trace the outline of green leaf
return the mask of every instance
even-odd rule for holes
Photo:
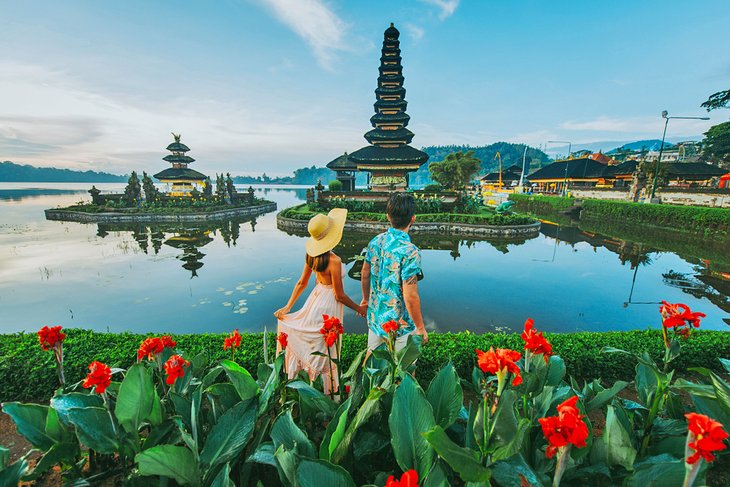
[[[151,411],[148,417],[148,419],[151,425],[156,426],[162,424],[165,418],[165,412],[158,394],[156,390],[155,391],[153,387],[154,393],[152,407]]]
[[[721,363],[721,364],[727,373],[730,374],[730,360],[728,359],[723,358],[719,358],[719,360]]]
[[[565,364],[563,360],[560,356],[554,355],[549,358],[548,370],[546,380],[546,385],[557,387],[561,383],[564,378],[566,374],[566,368]]]
[[[594,410],[601,408],[613,400],[613,399],[617,394],[628,386],[628,383],[624,381],[616,381],[611,388],[599,391],[585,406],[587,414]]]
[[[220,470],[210,485],[210,487],[235,487],[234,482],[230,478],[230,464],[226,463]]]
[[[0,487],[17,487],[28,472],[29,467],[26,455],[10,465],[0,470]]]
[[[499,400],[499,404],[491,422],[492,426],[492,431],[490,437],[489,449],[495,451],[499,448],[503,448],[502,454],[512,449],[508,447],[518,436],[521,426],[517,419],[515,412],[514,404],[516,400],[516,393],[512,390],[505,390]],[[507,446],[507,450],[503,449]],[[522,438],[519,438],[520,443]],[[480,410],[484,409],[480,407]]]
[[[274,423],[270,433],[272,439],[276,448],[282,445],[288,450],[294,450],[300,455],[306,457],[315,458],[316,454],[315,447],[304,432],[295,424],[291,414],[291,410],[287,410],[286,412],[280,415]]]
[[[427,398],[432,407],[435,421],[440,426],[445,429],[452,425],[457,419],[463,403],[463,393],[458,375],[453,364],[449,363],[441,369],[437,375],[431,382],[427,391]]]
[[[84,408],[70,408],[68,411],[68,416],[71,423],[75,426],[77,435],[80,442],[89,448],[100,453],[111,454],[119,451],[119,445],[116,430],[109,412],[106,408],[96,407],[86,407]]]
[[[35,480],[42,474],[51,468],[65,461],[69,464],[74,464],[80,452],[79,445],[75,438],[73,438],[74,443],[58,443],[53,446],[38,460],[33,469],[31,474],[27,476],[24,480]]]
[[[388,421],[391,434],[391,442],[396,460],[403,471],[414,469],[418,472],[420,478],[426,477],[432,466],[434,461],[434,450],[421,434],[436,426],[432,410],[423,392],[411,375],[406,375],[394,393],[392,408]]]
[[[1,470],[7,467],[9,462],[10,457],[10,453],[8,449],[0,445],[0,470]]]
[[[517,426],[515,433],[509,441],[497,447],[492,454],[492,458],[494,461],[508,459],[520,451],[531,425],[531,421],[526,418],[521,418]]]
[[[730,415],[730,386],[716,374],[711,371],[710,376],[711,382],[715,391],[716,396],[719,402],[722,406],[726,413],[726,414]]]
[[[325,486],[352,487],[356,486],[349,473],[343,468],[325,461],[302,458],[299,462],[296,472],[296,479],[298,487],[321,487]]]
[[[329,417],[333,416],[337,409],[337,405],[332,399],[303,381],[295,381],[287,384],[287,387],[296,391],[299,395],[300,408],[308,415],[312,415],[315,413],[322,413]]]
[[[500,487],[521,487],[524,485],[535,486],[535,487],[543,485],[538,476],[527,463],[522,455],[515,455],[509,459],[496,462],[492,468],[492,478]]]
[[[442,428],[437,426],[422,434],[439,455],[454,471],[458,473],[461,479],[465,481],[476,482],[487,482],[490,477],[490,470],[483,466],[478,459],[477,453],[470,449],[460,447],[451,440]]]
[[[103,407],[104,405],[103,399],[99,396],[95,394],[71,393],[55,396],[51,399],[51,407],[56,411],[61,422],[66,425],[70,425],[71,423],[68,416],[69,409],[73,408],[96,407]]]
[[[346,429],[348,413],[351,403],[351,398],[349,398],[342,403],[329,423],[325,431],[324,437],[320,445],[319,459],[330,460],[332,454],[344,435]]]
[[[434,466],[431,471],[426,478],[422,481],[421,485],[424,487],[450,487],[446,473],[442,462],[437,462]]]
[[[243,402],[253,397],[255,397],[258,392],[258,385],[249,372],[238,364],[229,360],[222,360],[221,364]]]
[[[258,405],[258,416],[262,416],[268,407],[270,399],[274,393],[278,388],[280,384],[280,373],[283,367],[285,354],[280,354],[274,359],[273,370],[262,389]]]
[[[27,404],[16,402],[2,403],[2,410],[12,418],[16,426],[17,431],[25,438],[36,448],[43,451],[47,451],[56,443],[52,437],[47,434],[46,429],[46,423],[49,407],[36,404]]]
[[[276,467],[277,465],[275,458],[275,453],[276,449],[272,443],[263,443],[247,458],[246,462],[252,462],[271,466]]]
[[[684,461],[674,458],[666,454],[650,457],[643,461],[635,465],[635,469],[633,474],[625,480],[624,486],[629,487],[651,487],[678,486],[682,485],[685,477],[685,470]]]
[[[200,455],[200,460],[204,468],[211,467],[225,463],[239,455],[250,439],[254,429],[256,416],[256,400],[252,399],[240,403],[232,408],[223,415],[209,433]]]
[[[387,392],[383,389],[373,389],[363,404],[358,410],[353,419],[344,432],[341,439],[337,443],[331,454],[331,462],[338,464],[344,459],[360,427],[364,424],[375,414],[380,410],[380,399]],[[338,439],[333,436],[333,440]]]
[[[155,394],[154,387],[149,372],[145,365],[139,363],[131,366],[121,384],[116,403],[115,412],[116,417],[120,424],[127,432],[136,434],[144,421],[148,419],[152,411]]]
[[[402,371],[406,371],[410,366],[414,364],[421,354],[423,336],[413,333],[408,336],[406,346],[396,353],[396,357],[399,369]]]
[[[629,471],[633,470],[633,465],[637,455],[637,450],[634,448],[632,439],[629,432],[624,427],[617,414],[623,414],[623,411],[612,406],[608,406],[607,411],[605,428],[601,440],[605,444],[607,456],[608,466],[620,465]]]
[[[140,474],[146,476],[158,476],[172,478],[181,485],[200,486],[200,478],[196,461],[191,451],[186,447],[170,445],[160,445],[144,451],[136,455],[135,461],[138,465]]]

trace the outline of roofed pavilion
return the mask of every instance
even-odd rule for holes
[[[327,164],[326,167],[332,170],[336,173],[336,179],[343,184],[342,191],[355,191],[355,174],[358,170],[357,164],[348,156],[347,151],[344,154],[338,157]]]
[[[407,103],[405,99],[405,92],[401,53],[399,41],[399,31],[392,24],[385,30],[378,81],[378,86],[376,90],[375,115],[369,120],[374,128],[363,136],[371,144],[354,152],[348,157],[356,164],[358,170],[370,173],[369,185],[372,190],[402,190],[408,188],[408,173],[416,170],[429,159],[427,154],[410,146],[414,134],[406,128],[410,119],[406,111]]]
[[[188,168],[188,165],[196,160],[186,154],[190,149],[184,144],[180,142],[181,134],[173,134],[174,142],[168,145],[166,149],[172,153],[162,158],[172,166],[154,175],[154,177],[167,185],[167,189],[166,193],[170,196],[181,197],[190,196],[192,191],[196,189],[202,192],[205,186],[207,176],[195,170]]]

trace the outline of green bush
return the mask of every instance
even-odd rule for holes
[[[441,185],[436,183],[425,185],[422,191],[426,193],[437,193],[443,191]]]
[[[341,181],[337,180],[333,180],[328,182],[328,190],[331,191],[342,191],[343,187],[343,185]]]
[[[555,212],[567,210],[573,206],[575,201],[573,198],[555,196],[533,195],[528,195],[515,193],[509,195],[509,200],[516,202],[516,210],[524,212],[529,212],[538,214]]]
[[[657,360],[663,354],[663,344],[660,330],[640,330],[624,332],[592,332],[547,334],[556,354],[562,355],[569,374],[582,379],[599,378],[610,381],[619,379],[630,380],[634,374],[635,360],[625,355],[600,353],[601,347],[613,347],[638,353],[645,350]],[[0,335],[0,401],[48,400],[57,385],[53,354],[41,350],[35,333]],[[134,363],[138,346],[147,335],[127,333],[103,333],[70,328],[64,346],[64,355],[67,383],[72,384],[86,376],[88,364],[96,359],[115,367],[127,368]],[[419,361],[418,380],[426,385],[441,367],[451,360],[461,377],[468,377],[474,365],[474,348],[485,350],[492,346],[496,347],[521,349],[522,342],[518,334],[477,334],[463,332],[459,333],[432,333]],[[718,370],[718,357],[730,357],[730,333],[711,331],[699,331],[683,347],[682,354],[674,366],[682,371],[690,367],[705,367]],[[211,361],[229,358],[230,354],[222,350],[224,334],[187,334],[173,336],[189,358],[205,351]],[[244,334],[236,360],[247,369],[256,370],[257,364],[263,360],[262,333]],[[366,345],[366,335],[345,334],[343,344],[343,361],[349,364]],[[273,354],[275,347],[274,333],[269,336],[269,352]]]

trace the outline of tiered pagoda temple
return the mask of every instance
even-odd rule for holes
[[[175,141],[165,148],[172,153],[162,158],[173,166],[154,175],[155,178],[167,185],[166,193],[170,196],[181,197],[190,196],[193,189],[197,189],[202,192],[204,188],[207,176],[195,170],[188,168],[188,165],[196,160],[184,153],[191,151],[186,145],[180,142],[181,135],[172,133]]]
[[[378,81],[378,86],[376,90],[375,114],[370,120],[374,128],[363,136],[371,144],[348,155],[349,159],[355,163],[358,170],[370,173],[369,183],[370,189],[378,191],[402,190],[408,188],[408,173],[417,169],[429,159],[427,154],[409,145],[415,135],[406,128],[410,119],[406,112],[405,88],[403,86],[404,78],[402,74],[401,53],[399,46],[399,32],[392,23],[385,31]]]
[[[336,173],[336,179],[343,184],[342,191],[355,191],[355,174],[358,169],[357,164],[348,155],[346,151],[343,155],[338,157],[327,164],[326,167],[332,170]]]

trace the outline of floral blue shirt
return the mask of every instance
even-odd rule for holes
[[[399,330],[398,335],[402,336],[415,330],[415,326],[405,307],[402,284],[412,277],[421,273],[421,258],[420,251],[411,241],[407,233],[395,228],[391,228],[385,232],[378,235],[371,240],[367,248],[366,261],[371,265],[370,286],[370,293],[368,305],[367,319],[369,328],[376,334],[383,337],[388,335],[382,330],[382,325],[391,320],[403,320],[408,324]]]

